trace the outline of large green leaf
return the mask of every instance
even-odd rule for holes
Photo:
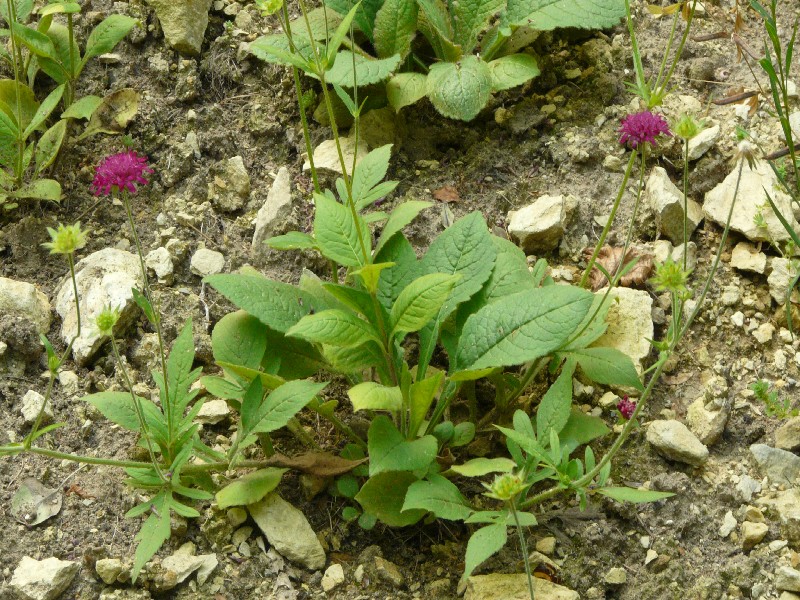
[[[51,40],[47,35],[36,30],[22,25],[18,25],[14,27],[14,33],[16,41],[22,44],[30,50],[30,52],[38,56],[52,59],[56,59],[56,50]]]
[[[658,501],[675,495],[674,493],[632,488],[628,487],[607,487],[597,489],[598,493],[621,502],[642,503],[646,503]]]
[[[337,309],[330,309],[311,315],[305,316],[295,325],[287,331],[287,336],[298,337],[310,342],[350,348],[359,346],[371,340],[380,343],[380,338],[372,325],[351,312]]]
[[[398,412],[402,406],[402,393],[399,387],[387,387],[374,382],[368,381],[356,385],[347,392],[353,406],[353,411],[364,410],[385,410],[393,412]]]
[[[106,391],[85,396],[83,399],[100,411],[107,419],[130,431],[141,431],[140,423],[132,397],[129,392]],[[148,399],[137,397],[138,401],[144,412],[149,418],[159,412],[158,408]]]
[[[383,245],[396,234],[415,219],[421,211],[434,205],[430,202],[410,200],[400,204],[393,209],[382,231],[377,243],[375,251],[379,252]]]
[[[370,233],[367,225],[361,216],[357,214],[354,222],[353,213],[349,208],[322,194],[314,194],[316,210],[314,224],[314,235],[323,254],[327,258],[341,265],[349,267],[359,267],[367,263],[367,259],[371,251]],[[359,241],[359,232],[361,237]]]
[[[346,15],[357,3],[359,7],[354,18],[354,22],[362,32],[366,35],[370,42],[374,41],[373,32],[376,16],[378,11],[382,5],[384,0],[326,0],[325,6],[333,10],[342,15]]]
[[[401,291],[413,280],[418,271],[418,263],[414,249],[403,235],[398,234],[391,237],[389,241],[385,243],[375,257],[375,262],[394,262],[394,267],[382,271],[379,278],[377,294],[380,301],[384,308],[390,310]]]
[[[436,458],[438,443],[435,437],[430,435],[408,442],[397,429],[389,418],[384,415],[380,415],[373,420],[368,432],[368,448],[370,460],[369,468],[371,476],[388,471],[411,471],[427,469]]]
[[[463,577],[465,579],[470,576],[475,569],[483,562],[503,548],[507,539],[507,530],[505,524],[492,524],[478,530],[471,536],[467,545],[465,560],[465,571]]]
[[[60,84],[66,82],[70,71],[77,73],[79,67],[78,63],[80,59],[80,51],[75,36],[72,42],[72,52],[70,52],[70,40],[69,31],[66,26],[53,22],[45,34],[51,41],[55,50],[55,59],[49,59],[42,56],[38,56],[38,63],[42,70],[55,81]],[[74,58],[74,64],[70,62]]]
[[[403,511],[403,506],[408,488],[419,479],[412,472],[386,472],[370,477],[355,497],[366,513],[371,514],[387,525],[394,527],[402,527],[416,523],[426,515],[428,511],[415,509]]]
[[[217,323],[212,332],[212,350],[214,358],[217,362],[226,362],[244,366],[253,369],[258,369],[261,364],[267,346],[266,333],[267,328],[261,321],[244,311],[237,311],[226,315]]]
[[[249,313],[274,330],[284,333],[304,316],[325,307],[310,294],[306,293],[291,285],[270,280],[260,276],[237,274],[218,274],[206,277],[204,281],[213,287],[235,305]]]
[[[167,491],[162,491],[148,503],[145,503],[145,509],[151,512],[135,538],[138,542],[134,557],[132,572],[132,579],[134,583],[144,566],[170,536],[171,532],[170,523],[171,492]]]
[[[391,107],[397,112],[404,107],[415,103],[421,99],[426,95],[426,75],[419,73],[400,73],[390,78],[386,85],[386,91],[387,99]]]
[[[46,168],[52,164],[57,156],[66,134],[67,124],[67,120],[62,119],[46,131],[39,139],[36,145],[34,156],[37,174],[42,172]]]
[[[85,65],[88,60],[95,56],[111,52],[116,46],[139,21],[131,17],[120,14],[112,14],[98,24],[90,34],[86,44],[86,49],[81,64],[81,68]]]
[[[421,509],[431,512],[438,518],[449,520],[463,520],[468,517],[472,510],[465,499],[454,484],[441,475],[433,474],[426,480],[417,481],[409,487],[403,506],[403,510]]]
[[[461,278],[461,274],[454,274],[433,273],[418,278],[411,282],[399,295],[391,310],[389,325],[391,337],[417,331],[421,329],[438,314],[457,282]]]
[[[468,318],[462,331],[455,363],[455,371],[473,370],[516,365],[531,361],[557,350],[570,336],[581,322],[592,303],[593,295],[588,291],[568,286],[549,286],[506,297],[486,306]]]
[[[254,413],[252,426],[248,427],[248,433],[269,432],[274,431],[286,425],[292,417],[303,408],[320,392],[327,386],[326,382],[320,383],[304,380],[288,381],[271,392]]]
[[[4,111],[0,110],[0,164],[9,167],[15,164],[17,156],[16,142],[19,131],[11,117],[7,115]]]
[[[517,467],[516,463],[511,459],[502,457],[492,458],[479,457],[472,459],[461,465],[453,465],[450,470],[461,475],[468,477],[480,477],[492,473],[509,473]]]
[[[259,501],[276,488],[280,482],[282,475],[289,469],[268,467],[245,475],[235,480],[217,492],[215,497],[219,508],[224,509],[234,506],[241,506],[251,504]]]
[[[360,54],[355,54],[346,50],[342,50],[337,54],[333,66],[326,72],[325,77],[329,84],[352,88],[356,84],[360,87],[379,83],[389,78],[400,63],[401,58],[398,53],[387,58],[379,59],[368,58]]]
[[[550,439],[550,430],[558,434],[564,427],[569,419],[572,405],[572,377],[574,370],[574,362],[568,361],[556,381],[550,386],[540,402],[536,415],[537,438],[545,442]]]
[[[462,48],[465,53],[472,53],[477,43],[479,34],[486,28],[490,20],[505,4],[505,0],[460,0],[450,3],[450,7],[454,26],[454,34],[455,40]]]
[[[32,11],[33,7],[33,0],[12,0],[12,2],[0,2],[0,15],[7,24],[11,19],[8,9],[11,3],[14,7],[14,13],[18,22],[22,23],[26,22]]]
[[[492,89],[492,76],[488,64],[477,57],[472,55],[466,55],[458,63],[448,62],[439,62],[431,66],[426,82],[426,92],[435,108],[446,117],[470,122],[485,106],[490,98]]]
[[[488,63],[492,79],[492,91],[496,92],[512,88],[523,84],[539,75],[540,72],[536,58],[528,54],[520,53],[522,54],[513,54],[496,59]]]
[[[643,386],[632,359],[627,355],[618,349],[605,347],[596,347],[577,350],[564,354],[577,361],[583,372],[591,379],[600,384],[632,387],[638,390],[643,390]]]
[[[417,22],[418,6],[416,0],[385,0],[375,18],[374,39],[375,48],[379,57],[384,58],[390,57],[396,54],[403,58],[409,53],[411,44],[417,29]]]
[[[352,198],[357,209],[361,210],[379,198],[370,193],[381,184],[386,175],[390,161],[392,144],[387,144],[371,151],[358,162],[352,175]],[[344,203],[346,198],[341,198]]]
[[[617,25],[625,15],[625,0],[508,0],[507,8],[502,17],[502,22],[513,27],[526,25],[535,30],[542,31],[568,27],[592,29],[608,28]]]

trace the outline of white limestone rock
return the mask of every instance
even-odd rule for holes
[[[650,354],[651,346],[648,340],[654,338],[654,328],[652,320],[652,298],[648,292],[629,288],[616,287],[609,294],[610,306],[606,319],[608,326],[606,332],[592,345],[599,347],[610,347],[615,348],[630,356],[640,375],[643,369],[642,361]],[[595,293],[602,297],[606,292],[605,288]]]
[[[264,241],[271,236],[287,217],[291,208],[291,178],[289,170],[285,167],[281,167],[262,206],[257,213],[255,225],[255,230],[252,241],[252,247],[255,252],[261,251],[264,247]]]
[[[225,257],[219,252],[204,248],[199,248],[193,255],[190,262],[190,269],[193,274],[204,277],[222,272],[225,264]]]
[[[659,420],[651,423],[647,430],[646,439],[655,449],[667,459],[695,466],[699,466],[707,461],[709,454],[707,447],[681,422],[674,420]]]
[[[665,169],[661,167],[654,167],[647,181],[645,191],[645,200],[655,214],[657,226],[660,232],[671,240],[673,244],[682,244],[684,240],[684,195],[674,184],[670,179]],[[686,226],[688,238],[690,237],[703,218],[702,210],[699,204],[691,199],[686,202]]]
[[[789,240],[789,235],[770,207],[764,189],[768,191],[776,206],[794,229],[800,227],[793,215],[790,196],[780,189],[778,181],[767,161],[758,161],[753,169],[745,162],[743,166],[737,195],[735,192],[739,171],[738,164],[724,180],[706,194],[703,209],[705,216],[721,226],[725,225],[734,199],[735,205],[731,218],[731,229],[740,233],[752,241]],[[765,228],[756,227],[755,218],[760,212],[766,224]]]
[[[15,591],[19,600],[55,600],[67,589],[80,569],[80,563],[71,561],[63,561],[53,557],[42,560],[36,560],[25,555],[14,571],[10,584],[10,588]]]
[[[554,196],[545,195],[540,197],[531,204],[521,209],[509,212],[507,217],[509,233],[527,254],[550,251],[557,247],[563,235],[571,217],[577,205],[577,199],[573,196],[558,195]]]
[[[0,315],[8,315],[27,320],[33,323],[39,333],[44,334],[48,332],[51,322],[51,307],[46,295],[37,289],[35,285],[26,282],[0,277]]]
[[[120,310],[120,317],[114,330],[116,336],[128,327],[137,313],[138,309],[133,299],[132,288],[143,289],[143,281],[139,259],[133,253],[113,248],[107,248],[91,254],[77,263],[75,267],[82,326],[80,336],[73,345],[73,355],[80,366],[88,364],[102,343],[103,338],[94,324],[97,315],[108,307]],[[61,336],[66,345],[77,335],[77,321],[72,281],[68,276],[62,282],[56,291],[55,309],[62,319]]]

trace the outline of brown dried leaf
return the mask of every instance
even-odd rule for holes
[[[454,186],[444,186],[434,191],[433,194],[434,198],[439,201],[449,203],[455,203],[461,201],[460,196],[457,190]]]
[[[613,275],[620,267],[621,263],[625,265],[638,258],[636,266],[620,279],[619,285],[623,287],[636,287],[644,284],[653,272],[653,259],[652,255],[629,248],[623,260],[623,248],[603,246],[598,254],[596,262],[607,272]],[[593,292],[608,285],[608,280],[601,270],[595,266],[590,275],[590,281]],[[585,249],[584,254],[588,261],[591,257],[593,249]]]
[[[266,461],[271,466],[294,469],[306,473],[322,477],[332,477],[341,475],[364,463],[368,459],[350,460],[328,453],[311,451],[294,457],[290,457],[280,454],[275,454]]]

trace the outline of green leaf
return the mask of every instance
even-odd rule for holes
[[[390,337],[420,330],[437,315],[461,276],[441,273],[435,273],[424,275],[411,282],[399,295],[391,310],[389,325],[391,331]]]
[[[250,433],[268,433],[276,430],[286,425],[292,417],[303,408],[319,393],[327,386],[327,382],[320,383],[304,380],[288,381],[271,392],[259,408],[256,414]]]
[[[371,477],[362,487],[355,499],[362,507],[365,513],[371,514],[387,525],[394,527],[401,527],[411,525],[417,522],[425,516],[428,511],[422,510],[411,510],[403,511],[403,506],[407,491],[412,484],[419,480],[413,473],[400,471],[402,472],[385,472]]]
[[[24,45],[32,53],[38,56],[52,59],[57,59],[56,50],[51,39],[45,34],[35,29],[33,29],[17,23],[14,28],[14,36],[17,42]]]
[[[220,509],[251,504],[259,501],[276,488],[280,482],[283,474],[289,469],[279,468],[265,468],[245,475],[237,479],[216,493],[216,501]]]
[[[494,60],[488,63],[492,79],[492,91],[495,92],[504,90],[519,86],[536,77],[540,74],[540,70],[536,58],[528,54],[511,54]]]
[[[61,201],[61,187],[58,181],[50,179],[39,179],[29,183],[14,191],[8,193],[8,196],[16,198],[26,198],[46,200],[57,202]]]
[[[258,369],[261,364],[267,346],[266,335],[266,326],[257,319],[243,311],[237,311],[226,315],[217,323],[212,332],[212,350],[215,361],[224,362],[240,365],[253,369]]]
[[[416,276],[418,268],[418,262],[413,247],[403,235],[395,235],[389,241],[385,243],[375,257],[375,262],[393,262],[396,266],[382,271],[379,279],[377,295],[384,308],[390,310],[399,294]]]
[[[419,481],[412,483],[407,492],[403,506],[403,511],[416,509],[431,512],[438,518],[449,520],[464,520],[472,511],[467,502],[456,486],[443,476],[434,474],[430,476],[428,480]]]
[[[372,263],[353,271],[353,275],[358,275],[361,279],[364,286],[369,294],[376,293],[381,272],[386,269],[393,267],[394,263],[389,262],[387,263]],[[358,311],[362,314],[368,315],[375,314],[375,311],[370,307],[365,310],[359,306]]]
[[[296,67],[302,71],[309,74],[313,73],[314,69],[313,65],[314,61],[312,43],[308,37],[304,35],[293,36],[294,50],[290,46],[288,38],[283,34],[273,34],[258,38],[249,45],[249,52],[258,58],[268,63],[279,64]],[[319,51],[323,50],[320,45],[316,44]]]
[[[642,392],[643,387],[633,362],[630,357],[618,349],[605,347],[598,347],[575,350],[564,355],[575,359],[587,377],[600,384],[632,387]]]
[[[33,131],[39,128],[54,110],[61,98],[66,86],[62,84],[54,89],[45,99],[38,108],[31,121],[26,128],[22,135],[24,139],[27,139]]]
[[[440,62],[432,65],[428,74],[426,82],[426,93],[434,107],[445,117],[467,121],[473,120],[486,105],[491,95],[492,87],[492,76],[488,65],[478,57],[468,54],[457,63],[449,62]]]
[[[371,324],[350,312],[337,309],[330,309],[311,315],[305,316],[295,325],[287,331],[286,335],[300,338],[310,342],[350,348],[359,346],[371,340],[380,343],[380,338]]]
[[[494,524],[477,530],[470,538],[467,547],[465,559],[465,570],[462,580],[468,578],[479,565],[503,548],[507,539],[507,530],[505,524]]]
[[[402,393],[399,387],[387,387],[374,382],[367,381],[356,385],[348,391],[348,395],[352,403],[354,411],[363,410],[385,410],[393,412],[399,411],[402,406]]]
[[[265,277],[239,274],[217,274],[205,278],[204,280],[235,305],[251,314],[272,329],[284,333],[304,316],[325,307],[312,296],[291,285],[266,279]]]
[[[470,53],[474,50],[477,43],[479,34],[485,30],[493,16],[506,4],[505,0],[460,0],[450,3],[450,8],[454,25],[454,39],[462,48],[465,53]]]
[[[9,117],[14,125],[14,130],[16,134],[18,124],[20,131],[24,130],[40,106],[32,89],[22,83],[17,83],[13,80],[0,80],[0,111]],[[19,123],[17,123],[18,111],[20,114]]]
[[[452,293],[440,312],[438,321],[442,321],[453,312],[458,304],[467,300],[474,294],[479,291],[492,272],[496,256],[496,252],[491,240],[485,220],[480,212],[475,211],[458,220],[435,239],[421,261],[421,271],[426,274],[437,273],[461,276],[454,287]]]
[[[373,476],[386,471],[411,471],[427,469],[435,459],[438,448],[436,438],[430,435],[411,441],[406,441],[388,417],[380,415],[373,420],[368,432],[368,446],[370,461],[370,475]]]
[[[378,11],[375,19],[374,38],[377,55],[382,58],[390,57],[396,54],[400,55],[401,59],[406,57],[410,51],[411,42],[416,34],[418,7],[416,0],[385,0],[382,7]]]
[[[459,309],[459,321],[463,319],[484,306],[498,299],[538,287],[532,273],[530,272],[524,252],[515,244],[505,239],[492,235],[491,239],[497,254],[491,274],[484,286]]]
[[[51,165],[57,156],[62,145],[66,133],[67,125],[67,121],[62,119],[46,131],[39,139],[36,146],[34,157],[36,168],[35,170],[37,174],[42,172],[46,168]]]
[[[143,567],[156,553],[171,534],[170,523],[170,514],[171,496],[170,492],[162,491],[148,503],[145,503],[145,510],[150,509],[151,513],[135,538],[138,543],[135,553],[132,571],[132,580],[134,584]]]
[[[426,75],[419,73],[400,73],[391,77],[386,85],[386,95],[390,106],[397,112],[404,107],[415,103],[426,96]]]
[[[71,54],[70,49],[70,40],[69,31],[66,26],[53,22],[45,33],[52,43],[55,49],[55,57],[51,59],[42,56],[38,56],[38,63],[42,70],[55,81],[60,84],[65,83],[70,72],[78,74],[78,62],[80,58],[80,52],[77,41],[73,36]]]
[[[567,286],[549,286],[502,298],[486,306],[468,318],[462,330],[455,362],[455,371],[473,370],[521,364],[549,354],[566,342],[591,306],[593,294],[585,290]]]
[[[573,409],[565,426],[560,433],[561,446],[571,449],[570,452],[581,445],[608,434],[610,430],[601,418],[588,415],[577,409]]]
[[[200,378],[200,383],[210,395],[223,399],[227,399],[240,400],[244,393],[244,389],[237,383],[221,377],[213,376],[205,376]]]
[[[311,235],[301,232],[293,231],[282,235],[273,237],[265,240],[265,244],[270,247],[277,250],[304,250],[316,248],[316,243],[314,239]]]
[[[474,439],[476,430],[475,425],[471,422],[465,421],[456,425],[454,428],[453,436],[449,443],[450,447],[456,447],[463,446],[470,443]]]
[[[26,22],[32,11],[33,7],[33,0],[12,0],[12,3],[4,2],[0,2],[0,14],[7,24],[11,19],[9,12],[9,4],[13,5],[15,9],[14,12],[17,22],[22,23]]]
[[[390,162],[392,144],[388,144],[371,151],[358,162],[352,176],[352,199],[357,209],[361,210],[379,198],[372,198],[371,191],[381,184],[386,175]]]
[[[354,21],[357,26],[367,37],[372,43],[374,40],[373,35],[373,31],[376,15],[382,4],[383,0],[343,0],[327,0],[324,5],[342,15],[346,15],[354,5],[358,4],[358,9],[355,16]]]
[[[332,85],[337,85],[347,88],[352,88],[357,80],[358,87],[376,84],[388,79],[400,64],[401,57],[396,54],[388,58],[378,59],[369,58],[343,49],[337,54],[333,66],[327,71],[325,76],[328,83]]]
[[[331,65],[344,40],[349,32],[351,24],[358,9],[358,4],[347,13],[328,41],[326,49],[325,60],[326,67]]]
[[[116,14],[112,14],[95,27],[89,36],[86,43],[86,49],[81,64],[80,71],[88,60],[99,55],[111,52],[117,45],[139,21],[126,15]]]
[[[314,193],[314,197],[316,208],[314,223],[314,234],[321,251],[325,257],[341,265],[349,267],[359,267],[366,264],[371,251],[371,242],[369,229],[361,216],[357,214],[358,229],[349,208],[321,194]],[[362,236],[359,242],[359,231]]]
[[[631,488],[629,487],[608,487],[596,489],[597,492],[612,499],[620,502],[643,503],[655,502],[676,495],[673,493]]]
[[[54,14],[73,14],[81,12],[81,4],[69,2],[58,2],[43,6],[38,10],[38,14],[42,17]]]
[[[539,462],[545,465],[554,466],[554,462],[548,453],[536,439],[533,435],[527,435],[515,429],[510,429],[498,426],[494,426],[499,430],[511,441],[516,444]]]
[[[546,31],[558,28],[572,27],[576,28],[597,29],[612,27],[618,24],[625,15],[625,0],[508,0],[506,12],[502,16],[502,23],[512,26],[527,26],[535,30]]]
[[[98,96],[90,95],[82,98],[73,103],[62,113],[61,118],[66,119],[72,118],[75,119],[83,119],[88,120],[94,112],[102,103],[103,99]]]
[[[542,440],[549,440],[551,430],[558,434],[566,424],[569,419],[572,405],[572,395],[573,391],[572,378],[574,370],[574,362],[568,361],[558,378],[548,389],[542,398],[536,414],[537,439]]]
[[[374,252],[378,253],[385,243],[409,224],[418,216],[420,212],[432,206],[434,203],[422,201],[410,200],[400,204],[393,209],[388,220],[384,226]]]
[[[132,399],[130,393],[126,392],[121,392],[105,391],[86,396],[82,399],[88,402],[98,410],[109,420],[131,431],[140,431],[140,422]],[[158,410],[149,400],[139,397],[140,404],[144,410],[145,405],[149,405]]]
[[[194,359],[194,340],[192,330],[192,322],[190,318],[186,323],[173,343],[172,348],[167,359],[166,374],[170,398],[164,408],[172,413],[174,424],[180,422],[188,402],[198,393],[190,391],[190,385],[199,377],[200,370],[192,370]]]
[[[508,473],[515,469],[517,465],[513,460],[501,457],[497,458],[487,458],[481,457],[470,460],[462,465],[455,465],[449,468],[451,471],[467,477],[480,477],[492,473]]]
[[[433,375],[412,384],[409,391],[410,401],[409,405],[410,416],[409,431],[413,434],[417,433],[426,417],[427,413],[441,386],[444,378],[444,373],[440,371]]]
[[[0,163],[6,166],[10,167],[14,165],[17,157],[16,148],[16,142],[19,131],[11,117],[4,112],[0,110]],[[3,201],[0,201],[1,206]]]

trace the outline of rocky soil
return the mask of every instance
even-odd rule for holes
[[[231,307],[200,281],[203,276],[249,265],[274,278],[296,282],[303,267],[323,274],[325,265],[307,254],[267,251],[263,238],[311,225],[310,176],[302,169],[304,147],[291,75],[247,55],[247,43],[278,25],[251,5],[231,0],[194,0],[176,10],[160,0],[149,4],[93,0],[76,21],[83,35],[106,14],[123,11],[144,24],[110,55],[89,65],[80,82],[78,96],[131,88],[139,94],[138,114],[122,136],[97,135],[78,142],[76,126],[54,170],[66,193],[60,205],[28,203],[0,217],[0,444],[21,440],[31,425],[46,389],[46,358],[37,337],[44,333],[62,350],[74,329],[65,264],[42,248],[48,226],[80,220],[90,231],[89,245],[80,253],[81,292],[102,306],[141,282],[123,206],[90,194],[93,168],[103,156],[122,150],[124,139],[151,159],[153,179],[134,199],[134,210],[170,341],[188,318],[193,319],[198,364],[214,373],[209,332]],[[602,500],[582,514],[570,497],[541,506],[540,526],[527,531],[538,570],[537,599],[800,599],[800,420],[772,417],[748,387],[760,378],[796,406],[800,344],[788,328],[784,301],[797,267],[784,230],[763,204],[766,187],[796,226],[788,197],[777,188],[771,170],[763,163],[744,171],[731,233],[704,309],[657,389],[639,428],[614,462],[614,481],[677,493],[669,501],[633,506]],[[344,502],[325,493],[309,497],[305,478],[289,473],[276,495],[247,511],[200,503],[201,519],[173,521],[173,536],[134,587],[127,577],[139,522],[123,516],[138,500],[119,471],[25,456],[0,461],[0,598],[126,599],[456,598],[469,530],[452,522],[365,531],[341,518]],[[536,42],[543,74],[528,85],[496,96],[491,105],[469,124],[446,121],[424,102],[399,113],[372,111],[362,123],[368,145],[395,144],[390,177],[401,182],[387,206],[410,198],[437,202],[409,231],[411,241],[421,249],[450,222],[474,209],[482,211],[496,233],[506,231],[532,258],[547,257],[555,281],[576,282],[585,263],[583,249],[594,244],[607,218],[628,156],[618,141],[619,118],[640,108],[623,85],[632,78],[630,39],[622,25],[613,31],[548,33]],[[738,89],[767,89],[756,64],[757,81],[729,38],[688,42],[663,112],[670,120],[687,111],[707,118],[710,126],[690,147],[689,201],[691,285],[696,291],[711,265],[736,184],[736,127],[746,128],[769,151],[782,147],[780,128],[764,95],[756,106],[712,103]],[[118,458],[139,457],[134,440],[80,400],[84,394],[123,386],[107,347],[87,334],[58,380],[46,418],[66,424],[45,442],[57,450]],[[641,209],[634,223],[638,249],[659,260],[680,257],[683,213],[681,144],[663,137],[647,163]],[[619,290],[620,302],[608,338],[647,367],[653,357],[646,339],[664,333],[669,301],[646,284]],[[518,548],[511,544],[479,569],[464,591],[467,599],[527,598]],[[140,395],[151,395],[156,340],[140,313],[130,304],[119,341]],[[657,69],[671,20],[651,16],[642,2],[633,2],[646,70]],[[14,494],[40,481],[53,514],[38,525],[11,507]],[[731,31],[733,0],[705,0],[694,34]],[[575,381],[575,396],[584,409],[616,423],[616,395]],[[227,407],[215,404],[202,416],[207,441],[225,446],[233,431]],[[633,212],[636,182],[632,179],[609,242],[622,243]],[[740,35],[753,48],[763,48],[763,31],[754,13],[748,12]],[[306,415],[302,423],[332,451],[343,442]],[[800,2],[780,0],[784,37],[800,11]],[[289,455],[300,450],[293,437],[276,435],[276,447]],[[317,144],[329,137],[329,129],[314,121],[311,130]],[[759,213],[767,226],[754,226]]]

